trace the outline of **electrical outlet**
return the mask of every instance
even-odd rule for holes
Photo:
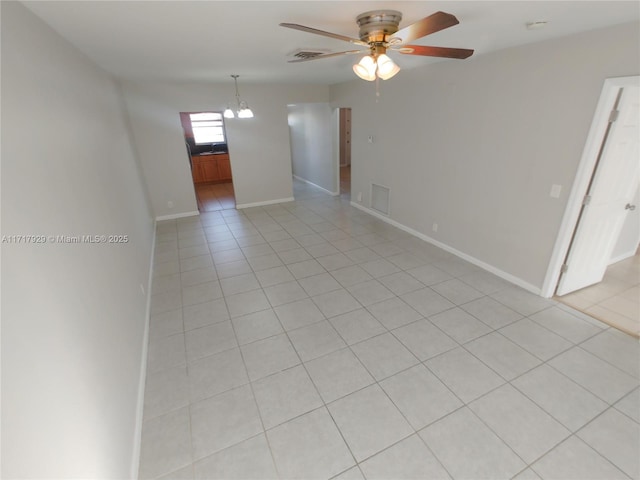
[[[174,207],[174,205],[173,201],[168,201],[167,204],[168,208],[170,208],[170,209]]]
[[[362,192],[358,192],[357,196],[357,200],[358,202],[362,202]]]
[[[437,223],[433,223],[432,226],[432,230],[435,232],[439,231],[438,230],[438,225]]]
[[[369,144],[373,143],[374,137],[371,135],[369,135],[368,138],[368,143],[371,143]]]

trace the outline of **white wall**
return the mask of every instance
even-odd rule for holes
[[[147,299],[139,285],[147,288],[154,227],[125,122],[122,100],[112,79],[17,2],[2,2],[2,235],[39,235],[120,234],[130,236],[127,244],[2,244],[2,478],[128,478],[137,461],[135,454],[138,396],[142,375]]]
[[[335,194],[339,193],[337,182],[337,160],[335,156],[334,145],[338,140],[334,138],[335,120],[329,103],[300,103],[288,106],[288,121],[289,125],[293,174],[298,177]]]
[[[149,189],[155,216],[176,215],[197,210],[193,186],[178,112],[201,111],[223,111],[227,105],[236,102],[232,78],[226,84],[194,84],[137,82],[129,81],[122,83],[136,143]],[[255,115],[253,119],[230,119],[225,121],[236,200],[239,205],[282,200],[292,197],[291,164],[287,118],[287,104],[301,101],[314,102],[328,101],[330,89],[326,86],[255,85],[245,82],[241,75],[239,82],[240,96],[248,102]],[[173,202],[175,208],[168,208],[168,201]]]
[[[333,107],[352,107],[352,195],[363,192],[363,205],[369,206],[370,183],[381,183],[391,188],[391,218],[446,245],[519,279],[533,290],[541,288],[598,98],[605,78],[639,74],[638,23],[633,23],[473,57],[464,61],[449,60],[412,70],[405,70],[387,82],[381,82],[381,96],[377,104],[373,85],[359,80],[333,86],[331,90]],[[559,200],[549,196],[553,183],[563,186]],[[367,144],[367,135],[374,135],[374,144]],[[438,224],[438,232],[432,230],[433,222]]]

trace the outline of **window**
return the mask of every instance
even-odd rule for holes
[[[220,143],[226,143],[224,130],[223,117],[222,113],[208,112],[202,113],[194,113],[190,115],[191,124],[195,142],[197,144]]]

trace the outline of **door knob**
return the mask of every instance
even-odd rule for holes
[[[629,203],[628,202],[625,206],[626,211],[627,210],[631,210],[632,211],[636,209],[636,205],[633,205]]]

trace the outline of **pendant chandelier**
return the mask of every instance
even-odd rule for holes
[[[232,74],[231,76],[234,80],[235,86],[235,92],[237,109],[235,113],[228,105],[222,115],[226,118],[233,118],[237,115],[238,118],[253,118],[254,116],[253,112],[249,107],[247,102],[240,99],[237,81],[239,75]]]

